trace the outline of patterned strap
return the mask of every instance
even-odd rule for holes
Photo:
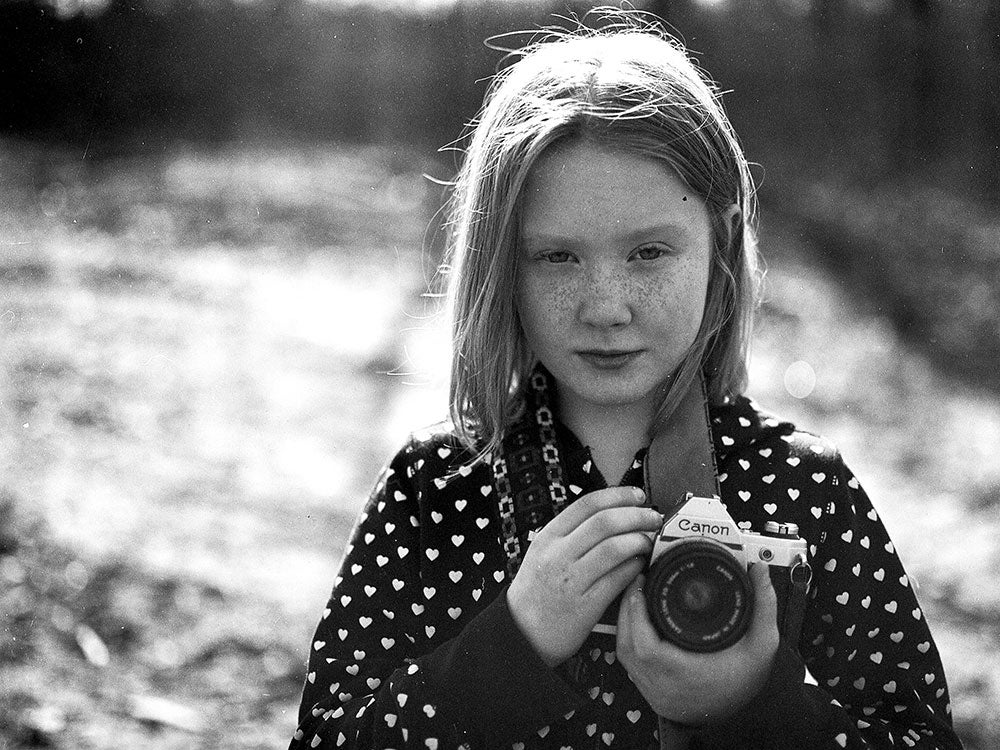
[[[532,378],[533,387],[541,402],[536,410],[536,419],[541,446],[542,459],[544,464],[548,492],[555,515],[561,512],[567,504],[567,495],[563,480],[559,454],[557,446],[553,413],[548,403],[547,394],[547,382],[545,376],[537,371]]]
[[[507,464],[502,451],[493,458],[494,484],[498,494],[498,500],[504,551],[507,558],[507,579],[512,581],[517,572],[522,555],[521,548],[517,533],[512,493],[508,477]]]
[[[528,405],[534,413],[534,420],[520,420],[504,438],[502,450],[492,461],[495,487],[497,491],[504,550],[506,555],[508,580],[512,580],[518,570],[531,534],[540,528],[566,507],[568,497],[564,483],[557,444],[553,412],[549,404],[548,376],[544,371],[536,370],[529,380]]]

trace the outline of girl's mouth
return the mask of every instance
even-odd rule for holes
[[[589,364],[600,369],[614,370],[627,366],[641,355],[642,350],[585,350],[577,352],[580,357]]]

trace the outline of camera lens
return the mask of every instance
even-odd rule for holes
[[[699,652],[710,652],[725,649],[737,642],[748,628],[753,605],[753,591],[745,568],[723,545],[709,540],[688,538],[677,541],[654,561],[647,575],[645,590],[648,611],[655,626],[663,638],[687,650]]]

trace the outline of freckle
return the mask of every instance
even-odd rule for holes
[[[683,196],[682,199],[682,201],[687,201],[687,196]]]

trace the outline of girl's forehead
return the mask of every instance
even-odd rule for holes
[[[692,198],[698,198],[666,160],[628,148],[624,143],[620,146],[584,138],[576,138],[554,144],[544,151],[529,170],[524,190],[525,197],[530,198],[558,186],[565,190],[587,186],[600,186],[606,189],[633,188],[642,185],[665,187],[668,183]]]
[[[540,157],[530,172],[522,198],[521,226],[524,237],[571,236],[598,233],[602,236],[626,237],[660,227],[673,227],[697,230],[707,225],[707,210],[701,198],[685,184],[667,163],[653,157],[583,141],[554,146]]]

